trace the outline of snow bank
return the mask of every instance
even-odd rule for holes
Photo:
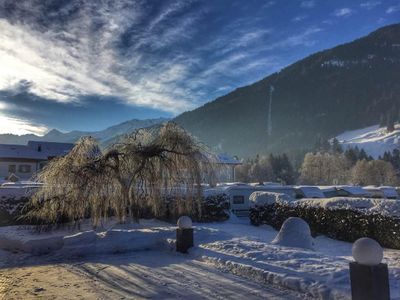
[[[246,278],[254,282],[265,284],[271,284],[279,286],[303,293],[311,297],[319,299],[351,299],[350,292],[350,284],[348,266],[348,261],[343,258],[324,256],[326,255],[305,249],[295,248],[288,248],[257,241],[251,241],[238,238],[202,245],[200,246],[205,249],[201,258],[205,261],[221,269]]]
[[[4,227],[0,229],[0,249],[16,252],[23,252],[38,255],[54,252],[61,255],[73,256],[83,256],[97,254],[119,253],[152,249],[161,249],[167,247],[167,239],[174,237],[175,231],[171,228],[146,228],[124,229],[111,229],[99,232],[92,230],[71,234],[65,231],[56,231],[49,233],[36,234],[29,228],[25,229],[14,226],[9,227]]]
[[[284,246],[289,247],[294,247],[308,249],[314,249],[314,242],[311,233],[309,225],[302,219],[297,217],[289,217],[283,224],[278,234],[275,238],[271,243],[271,244]]]
[[[11,226],[9,227],[2,227],[0,233],[0,249],[15,252],[24,252],[33,254],[38,255],[45,254],[61,249],[63,246],[63,241],[62,236],[51,234],[38,234],[33,233],[31,229],[21,229],[16,226]]]

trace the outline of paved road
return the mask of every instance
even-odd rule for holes
[[[202,262],[190,260],[183,255],[149,251],[128,254],[96,257],[79,262],[63,263],[50,263],[24,267],[0,269],[0,298],[9,299],[158,299],[303,299],[305,298],[270,286],[262,286],[231,274],[221,272]]]

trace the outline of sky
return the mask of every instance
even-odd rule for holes
[[[17,0],[0,0],[0,133],[26,134],[31,133],[42,135],[54,127],[62,131],[79,130],[100,130],[127,120],[166,117],[172,117],[200,106],[239,87],[255,82],[313,53],[361,37],[380,27],[400,22],[400,0],[243,0],[185,1],[163,0],[101,0],[95,1],[73,0]]]

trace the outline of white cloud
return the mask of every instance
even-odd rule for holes
[[[370,10],[374,8],[382,3],[381,1],[367,1],[360,4],[361,9],[362,8],[365,9]]]
[[[146,17],[140,7],[126,8],[133,2],[127,1],[120,1],[108,6],[98,5],[94,2],[87,2],[79,13],[79,17],[69,20],[65,26],[51,26],[42,31],[27,22],[9,22],[5,19],[0,19],[0,89],[10,89],[23,79],[31,83],[30,92],[44,98],[61,102],[78,102],[80,96],[89,95],[116,96],[128,103],[158,109],[175,113],[192,108],[193,104],[186,97],[188,93],[178,85],[178,81],[183,79],[191,65],[190,58],[178,55],[171,59],[158,61],[145,60],[141,47],[150,47],[154,49],[162,49],[178,41],[189,38],[196,16],[190,15],[180,19],[175,26],[162,26],[169,16],[182,9],[183,5],[177,4],[172,6],[153,19],[142,33],[135,36],[134,45],[125,56],[121,54],[115,44],[119,42],[122,34]],[[95,24],[101,24],[100,28],[95,28]],[[67,5],[64,10],[70,9]],[[67,13],[61,11],[57,14]]]
[[[283,48],[301,46],[311,46],[315,44],[317,42],[313,39],[311,39],[312,35],[313,35],[322,31],[322,29],[318,27],[309,27],[303,31],[298,34],[292,35],[286,38],[281,41],[274,43],[266,47],[270,50],[277,48]]]
[[[307,1],[302,1],[300,5],[301,7],[306,8],[313,8],[315,5],[315,1],[313,0],[309,0]]]
[[[400,3],[399,5],[391,6],[385,11],[387,12],[385,13],[390,14],[400,11]]]
[[[26,120],[18,119],[19,118],[8,117],[1,114],[0,115],[0,134],[10,133],[19,135],[28,134],[44,135],[48,130],[48,128],[42,125],[34,124]]]
[[[300,15],[295,17],[291,20],[294,22],[299,22],[304,20],[308,17],[305,15]]]
[[[341,8],[336,10],[335,10],[333,14],[335,15],[333,16],[340,17],[347,17],[353,14],[355,12],[352,9],[348,8]]]

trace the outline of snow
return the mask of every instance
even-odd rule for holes
[[[303,194],[305,198],[325,198],[325,196],[324,194],[318,187],[314,186],[295,186],[295,188],[300,190]]]
[[[385,215],[396,216],[400,216],[400,201],[398,200],[387,199],[367,198],[336,197],[332,198],[318,199],[300,199],[289,203],[292,205],[304,205],[312,207],[319,207],[327,209],[333,209],[337,208],[346,209],[361,209],[371,213],[377,213]]]
[[[30,253],[36,255],[46,254],[57,251],[61,254],[77,256],[84,256],[96,254],[122,253],[126,252],[153,249],[158,249],[168,247],[167,239],[171,237],[172,228],[112,228],[100,231],[90,230],[79,232],[72,234],[65,230],[39,234],[34,232],[32,228],[20,229],[18,226],[0,227],[0,249],[16,252]]]
[[[186,216],[181,216],[178,220],[177,222],[178,228],[185,229],[193,228],[192,227],[192,221],[190,217]]]
[[[289,247],[295,247],[300,248],[309,249],[313,250],[314,246],[314,243],[309,225],[302,219],[297,217],[290,217],[283,223],[281,228],[278,234],[275,238],[271,243],[271,244],[284,246]]]
[[[122,256],[121,252],[134,253],[139,257],[148,257],[148,261],[153,262],[151,272],[155,273],[162,272],[163,266],[160,262],[173,257],[185,257],[185,262],[176,259],[168,272],[173,272],[178,268],[185,270],[187,263],[202,264],[210,270],[217,268],[227,273],[238,275],[251,285],[257,283],[268,287],[277,286],[320,299],[351,299],[348,262],[352,261],[352,244],[319,236],[314,239],[314,250],[276,245],[272,243],[278,233],[270,226],[255,227],[250,225],[248,219],[232,217],[229,221],[220,223],[194,224],[194,237],[195,247],[190,249],[187,256],[179,256],[174,250],[176,225],[154,220],[141,220],[140,224],[128,224],[123,226],[105,225],[97,230],[86,228],[76,232],[58,230],[40,235],[32,233],[29,228],[7,227],[0,228],[0,242],[6,238],[19,242],[35,241],[35,245],[46,244],[57,244],[53,241],[63,239],[63,246],[59,249],[54,249],[49,255],[32,256],[31,260],[36,264],[47,258],[58,257],[63,262],[74,257],[84,256],[83,264],[88,265],[95,275],[101,272],[102,268],[113,269],[115,273],[107,273],[111,285],[124,286],[125,280],[130,280],[135,272],[121,272],[128,269],[132,262],[132,255]],[[392,299],[400,299],[400,251],[396,250],[384,249],[384,262],[388,264]],[[14,260],[24,264],[29,260],[26,253],[13,253],[0,250],[0,264],[12,266]],[[212,274],[202,273],[205,279],[202,284],[209,286],[215,278]],[[197,289],[194,285],[187,284],[186,289],[190,290]],[[162,283],[154,283],[153,289],[159,288]],[[106,263],[113,259],[118,260],[118,263]],[[152,251],[143,252],[144,248]],[[226,273],[225,278],[232,276]],[[119,265],[121,269],[116,269]]]
[[[363,265],[371,266],[375,266],[381,263],[383,256],[383,250],[381,246],[380,246],[378,242],[370,238],[361,238],[354,242],[352,250],[352,254],[356,262]]]
[[[368,192],[365,190],[360,186],[353,186],[344,185],[340,186],[336,186],[337,191],[338,190],[342,190],[346,192],[351,196],[368,196]]]
[[[376,159],[384,154],[384,152],[388,151],[392,152],[394,149],[399,148],[400,144],[400,124],[396,124],[394,132],[387,132],[385,127],[381,128],[377,125],[351,131],[347,131],[341,134],[336,137],[341,145],[345,148],[349,148],[350,147],[355,148],[356,146],[360,149],[364,149],[366,153]]]
[[[286,194],[282,193],[256,191],[251,194],[249,198],[250,202],[250,208],[252,208],[258,206],[262,206],[269,205],[273,204],[277,202],[287,201],[291,201],[292,199],[291,197]]]

